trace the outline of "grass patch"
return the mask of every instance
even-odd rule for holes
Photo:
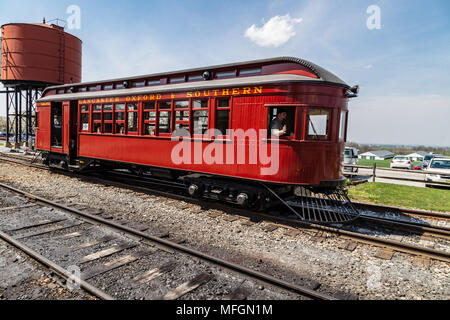
[[[349,187],[349,195],[352,200],[363,202],[368,202],[383,205],[387,205],[420,209],[438,211],[450,212],[450,189],[425,188],[376,182],[377,183],[366,183],[355,186]]]

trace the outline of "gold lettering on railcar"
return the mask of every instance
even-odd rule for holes
[[[170,93],[166,95],[159,94],[155,94],[134,96],[129,96],[121,98],[117,97],[113,98],[91,99],[85,99],[78,102],[81,104],[91,104],[98,103],[96,104],[107,103],[117,103],[122,101],[129,102],[146,101],[166,99],[185,98],[193,98],[216,96],[242,95],[259,94],[263,94],[263,86],[258,87],[230,88],[223,89],[207,90],[191,92],[187,92],[184,94],[180,94]],[[41,106],[51,105],[49,104],[38,104]]]

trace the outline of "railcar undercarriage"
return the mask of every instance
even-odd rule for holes
[[[249,181],[199,173],[193,173],[174,170],[92,159],[78,159],[72,163],[63,155],[44,153],[42,157],[44,163],[50,166],[80,172],[98,172],[125,169],[137,176],[157,179],[159,184],[166,182],[168,186],[182,187],[191,197],[208,199],[230,203],[248,209],[261,211],[276,206],[281,206],[287,209],[302,221],[309,223],[331,224],[351,222],[359,217],[359,212],[353,205],[347,195],[346,191],[343,187],[303,186],[272,184],[256,181]]]

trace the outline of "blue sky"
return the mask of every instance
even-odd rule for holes
[[[15,22],[41,22],[44,16],[49,20],[55,18],[68,19],[66,8],[71,5],[78,5],[81,10],[81,29],[68,31],[83,40],[83,80],[87,81],[173,70],[192,67],[279,56],[294,56],[303,58],[325,67],[352,85],[359,84],[362,89],[359,98],[350,100],[349,140],[364,143],[450,145],[450,0],[419,1],[407,0],[373,1],[329,0],[293,1],[287,0],[265,1],[192,1],[80,1],[20,0],[10,1],[0,0],[0,24]],[[380,8],[381,29],[369,30],[366,25],[369,15],[366,8],[374,4]],[[253,25],[264,40],[289,38],[281,44],[263,46],[245,33]],[[289,28],[269,30],[274,17],[291,23]],[[3,98],[0,102],[0,114],[5,113]]]

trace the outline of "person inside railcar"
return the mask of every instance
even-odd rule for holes
[[[280,137],[287,136],[287,126],[286,121],[287,117],[287,113],[286,111],[282,109],[278,109],[277,116],[272,120],[270,125],[271,135],[273,136]]]

